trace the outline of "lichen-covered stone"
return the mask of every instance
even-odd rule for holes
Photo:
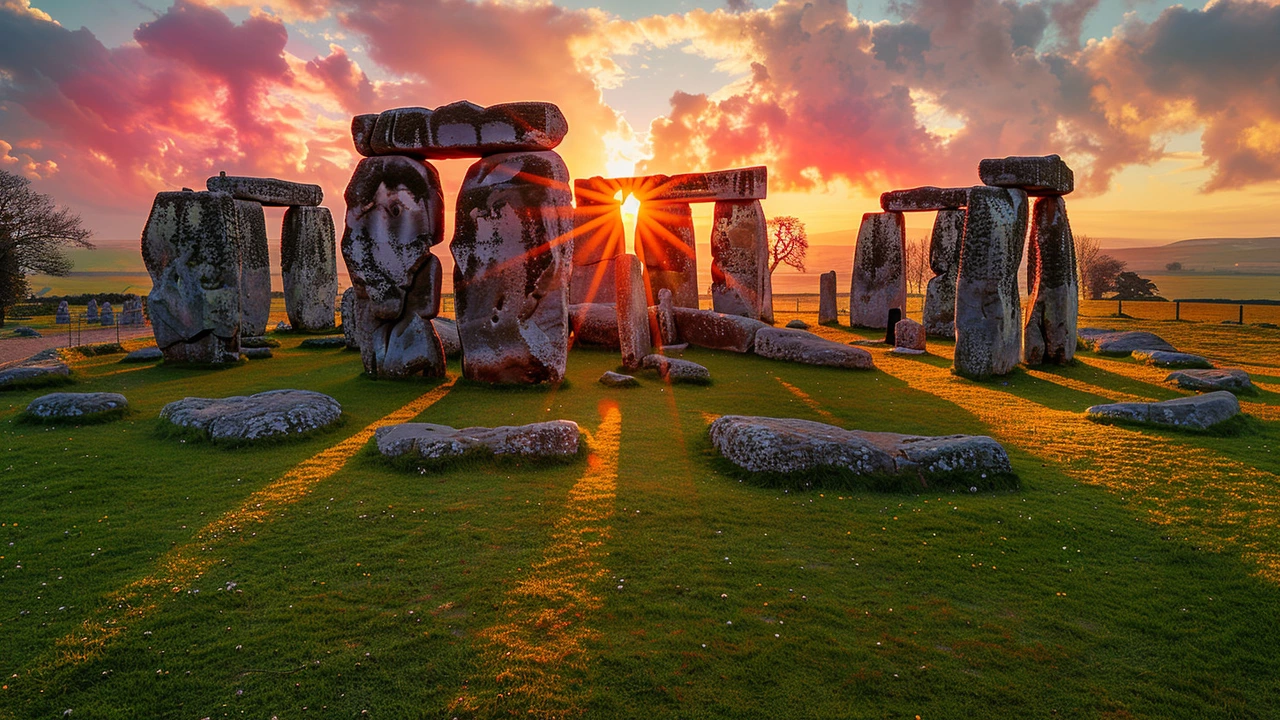
[[[1074,188],[1074,176],[1072,171],[1058,155],[1041,156],[1013,156],[997,159],[985,159],[979,162],[979,178],[985,185],[1020,189],[1032,197],[1059,196],[1071,193]]]
[[[337,274],[335,229],[329,209],[325,207],[290,207],[284,214],[281,244],[281,266],[286,312],[293,329],[308,332],[322,331],[335,327],[335,306],[338,285]]]
[[[1172,372],[1165,378],[1165,382],[1175,384],[1180,388],[1198,391],[1226,391],[1249,394],[1257,392],[1247,371],[1236,368],[1211,368],[1209,369],[1185,369]]]
[[[663,346],[672,346],[681,343],[675,319],[673,295],[670,289],[663,288],[657,292],[658,300],[657,306],[653,310],[653,326],[657,327],[659,332],[659,344]]]
[[[165,405],[160,414],[161,418],[179,427],[201,430],[209,439],[216,441],[253,441],[299,434],[329,426],[338,420],[342,413],[341,405],[333,398],[317,392],[292,389],[283,389],[264,392],[249,396],[237,396],[222,398],[208,398],[188,397]]]
[[[144,313],[141,298],[134,294],[130,293],[125,295],[122,310],[117,319],[118,324],[125,326],[139,326],[144,324]]]
[[[1214,367],[1212,362],[1205,357],[1188,353],[1175,352],[1159,350],[1134,350],[1131,355],[1136,360],[1152,366],[1161,367],[1204,368],[1210,368]]]
[[[697,254],[692,212],[687,203],[648,201],[641,204],[637,218],[635,241],[636,254],[643,261],[647,283],[649,304],[656,304],[657,294],[664,289],[672,292],[672,301],[675,306],[698,308]]]
[[[700,364],[677,358],[673,358],[657,354],[652,354],[645,357],[642,361],[642,366],[646,369],[653,370],[663,379],[674,384],[684,383],[693,384],[709,384],[711,380],[709,370]]]
[[[571,237],[573,218],[568,171],[561,157],[552,151],[491,155],[475,163],[468,171],[458,197],[454,239],[450,246],[455,261],[454,282],[459,332],[463,348],[463,375],[469,379],[495,383],[526,383],[559,382],[564,376],[568,339],[568,288],[573,248],[565,239]]]
[[[836,272],[832,270],[822,274],[820,278],[820,291],[818,317],[819,324],[824,325],[838,324],[838,289]]]
[[[920,187],[886,192],[881,195],[881,208],[887,212],[910,212],[952,210],[963,208],[968,204],[969,187],[953,188],[942,188],[931,186]]]
[[[971,378],[982,378],[1007,374],[1018,364],[1021,354],[1021,309],[1017,276],[1022,257],[1028,219],[1027,195],[1020,190],[976,186],[971,190],[960,260],[956,291],[956,344],[953,368],[958,375]]]
[[[86,308],[86,314],[85,319],[87,323],[97,323],[99,320],[99,306],[96,300],[91,298],[88,302]]]
[[[714,311],[722,313],[742,316],[757,320],[761,319],[765,297],[765,285],[768,274],[768,242],[766,221],[762,206],[758,200],[746,201],[720,201],[715,204],[711,243],[712,265],[712,281],[711,292]]]
[[[1201,395],[1151,403],[1117,403],[1092,406],[1086,410],[1086,416],[1093,420],[1117,420],[1148,424],[1197,429],[1206,429],[1239,415],[1239,402],[1231,392],[1218,391]]]
[[[128,408],[128,402],[124,395],[108,392],[94,392],[90,393],[52,393],[36,398],[26,407],[26,413],[30,416],[41,419],[89,419],[106,413],[122,411]]]
[[[318,206],[323,200],[323,191],[319,185],[298,183],[271,178],[232,176],[222,174],[208,178],[206,185],[210,192],[224,192],[239,200],[254,202],[264,206],[275,207]]]
[[[448,426],[424,423],[409,423],[380,427],[375,433],[375,444],[383,457],[396,458],[407,456],[427,460],[442,460],[480,453],[502,456],[515,456],[523,458],[543,458],[572,457],[578,453],[580,430],[576,423],[566,420],[556,420],[519,426],[504,426],[492,428],[476,427],[457,429]]]
[[[343,331],[345,347],[349,349],[359,349],[359,338],[358,323],[356,315],[356,295],[354,286],[350,286],[342,294],[340,304],[340,317],[341,327]]]
[[[618,280],[616,297],[617,323],[623,368],[638,369],[641,361],[650,351],[652,342],[642,265],[636,255],[624,254],[615,259],[615,274]]]
[[[483,107],[464,100],[433,109],[408,107],[386,110],[374,117],[358,116],[352,124],[354,146],[363,155],[406,155],[429,159],[469,158],[504,153],[553,150],[563,139],[569,130],[567,121],[557,105],[544,102],[516,102]]]
[[[236,200],[235,204],[240,227],[241,251],[240,292],[241,312],[240,333],[242,337],[264,336],[269,319],[271,300],[271,265],[268,247],[268,238],[263,207],[260,203],[244,200]]]
[[[239,362],[241,237],[239,216],[233,199],[228,193],[184,192],[160,192],[156,197],[142,237],[141,252],[153,282],[148,302],[153,334],[168,361],[203,363]],[[98,306],[91,301],[95,315]]]
[[[585,203],[610,203],[618,191],[635,194],[641,202],[678,202],[682,203],[762,200],[767,198],[767,166],[753,166],[745,168],[673,175],[657,175],[611,178],[596,177],[575,179],[574,190],[579,206]]]
[[[1161,350],[1176,353],[1176,348],[1154,333],[1143,331],[1103,331],[1093,328],[1078,331],[1079,337],[1086,347],[1099,354],[1118,356],[1126,356],[1137,350]]]
[[[888,327],[889,310],[906,310],[905,243],[905,221],[902,213],[867,213],[863,215],[855,249],[850,294],[850,326],[884,329]]]
[[[21,364],[0,369],[0,389],[12,387],[19,387],[29,383],[39,382],[47,379],[60,377],[65,378],[70,375],[70,369],[64,362],[53,360],[44,360],[40,361],[29,361]]]
[[[597,381],[604,386],[613,388],[624,387],[635,387],[640,385],[639,381],[633,376],[610,371],[606,371]]]
[[[932,230],[930,244],[930,267],[935,276],[928,281],[923,311],[923,323],[927,336],[955,338],[955,293],[959,270],[959,255],[963,240],[966,210],[943,210],[938,212]]]
[[[1028,245],[1028,259],[1029,311],[1023,331],[1023,362],[1029,366],[1048,363],[1062,365],[1072,362],[1077,342],[1079,292],[1074,244],[1063,198],[1059,196],[1037,198],[1033,207],[1031,221],[1031,235]]]
[[[620,339],[618,329],[618,315],[616,303],[583,303],[569,306],[568,311],[575,344],[612,349],[620,349]]]
[[[708,429],[712,443],[726,459],[746,471],[778,474],[805,473],[826,467],[840,468],[856,475],[878,475],[901,474],[926,480],[939,476],[1005,474],[1012,472],[1007,454],[1000,444],[988,437],[957,435],[934,437],[848,430],[831,425],[798,419],[726,415],[715,420]]]
[[[55,324],[70,324],[70,315],[68,302],[63,299],[58,306],[55,315]]]
[[[874,362],[870,353],[864,349],[828,340],[803,330],[763,327],[755,335],[753,349],[756,354],[766,358],[806,364],[849,369],[874,369]]]
[[[110,302],[103,302],[100,308],[100,324],[103,326],[112,326],[116,325],[116,319],[113,307]]]
[[[895,325],[895,344],[896,348],[919,351],[924,352],[926,348],[926,335],[923,325],[909,318],[904,318]]]
[[[700,347],[744,353],[751,352],[756,334],[761,329],[770,327],[765,323],[742,316],[688,308],[675,307],[673,311],[679,336],[685,342]]]

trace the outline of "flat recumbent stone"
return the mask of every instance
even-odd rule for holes
[[[210,440],[253,441],[300,434],[332,425],[341,417],[341,405],[334,399],[318,392],[290,389],[263,392],[253,395],[211,399],[190,397],[167,404],[160,413],[160,417],[179,427],[204,431]]]
[[[493,428],[475,427],[458,429],[448,426],[425,423],[407,423],[379,428],[375,434],[375,442],[379,452],[385,457],[396,458],[407,455],[427,460],[443,460],[476,453],[534,458],[570,457],[578,453],[580,430],[576,423],[566,420],[557,420],[518,426],[502,426]]]
[[[124,395],[116,393],[96,392],[98,393],[52,393],[36,398],[26,407],[26,414],[41,419],[89,419],[103,414],[127,409],[128,402]]]

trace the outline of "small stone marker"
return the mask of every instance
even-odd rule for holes
[[[281,267],[286,309],[292,328],[306,332],[317,332],[335,327],[334,308],[337,295],[336,237],[332,217],[327,207],[291,207],[285,212],[281,242]]]
[[[26,408],[26,414],[41,419],[91,419],[95,416],[127,409],[128,403],[126,397],[118,393],[97,392],[93,393],[52,393],[36,398]]]
[[[110,302],[103,302],[100,308],[100,324],[103,326],[113,326],[116,324],[116,320],[114,310]]]
[[[820,279],[820,292],[818,316],[818,321],[820,325],[838,324],[837,289],[837,276],[835,270],[821,274]]]
[[[69,306],[67,301],[65,299],[59,303],[55,316],[55,324],[70,324],[70,319]]]
[[[291,389],[284,389],[264,392],[249,396],[237,396],[215,399],[190,397],[167,404],[160,413],[160,417],[179,427],[201,430],[212,440],[252,441],[299,434],[329,426],[338,420],[342,412],[340,404],[331,397],[317,392]]]
[[[983,159],[979,165],[979,178],[985,185],[1023,190],[1031,197],[1066,195],[1074,190],[1074,176],[1072,170],[1056,155],[1043,156],[1012,156],[1000,159]]]
[[[97,323],[99,320],[99,306],[96,300],[91,298],[87,303],[85,319],[87,323]]]
[[[608,387],[616,388],[621,387],[634,387],[640,385],[639,381],[633,376],[610,371],[606,371],[599,379],[599,383]]]
[[[850,324],[854,327],[887,329],[888,310],[906,308],[906,278],[904,270],[905,246],[905,221],[902,213],[867,213],[863,216],[857,239],[850,290]]]
[[[942,188],[930,186],[891,191],[881,194],[881,208],[887,212],[909,212],[951,210],[963,208],[968,204],[969,187],[953,188]]]
[[[475,158],[501,153],[551,150],[558,146],[568,132],[568,123],[560,109],[550,102],[516,102],[483,107],[464,100],[433,109],[408,107],[386,110],[379,114],[356,116],[352,123],[353,142],[358,152],[365,156],[386,155],[404,155],[427,159]]]
[[[1257,392],[1247,372],[1237,368],[1220,368],[1216,369],[1190,369],[1178,370],[1169,374],[1165,379],[1165,383],[1172,383],[1183,389],[1199,391],[1226,391],[1250,394]]]
[[[836,368],[869,370],[874,368],[874,362],[870,353],[864,349],[824,339],[807,331],[766,327],[756,333],[754,343],[754,354],[770,359]]]
[[[227,193],[237,200],[249,201],[270,207],[286,207],[319,206],[323,199],[323,190],[319,185],[299,183],[269,178],[229,176],[225,172],[207,179],[206,186],[209,191]]]
[[[904,318],[896,323],[894,332],[895,342],[894,352],[909,354],[923,354],[926,350],[926,334],[923,325],[909,318]]]
[[[1225,390],[1200,395],[1152,403],[1117,403],[1092,406],[1086,410],[1086,416],[1092,420],[1119,420],[1139,423],[1196,429],[1206,429],[1239,415],[1239,403],[1234,394]]]
[[[375,433],[375,444],[381,454],[389,459],[407,456],[428,460],[443,460],[478,453],[526,458],[572,457],[578,453],[580,430],[576,423],[566,420],[557,420],[518,426],[504,426],[492,428],[474,427],[462,429],[427,423],[409,423],[378,428]]]

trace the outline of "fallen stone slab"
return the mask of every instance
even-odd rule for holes
[[[802,330],[808,330],[811,325],[800,319],[794,319],[785,324],[786,328]]]
[[[271,349],[267,347],[258,347],[248,348],[242,346],[241,353],[246,359],[255,360],[268,359],[274,357]]]
[[[1159,367],[1206,368],[1212,368],[1214,364],[1206,358],[1195,354],[1157,350],[1143,350],[1132,351],[1133,358],[1148,365]]]
[[[673,311],[678,332],[682,340],[692,345],[706,348],[744,353],[751,352],[757,331],[771,326],[760,321],[737,315],[731,315],[698,309],[675,307]]]
[[[42,334],[32,328],[24,326],[19,326],[12,329],[13,336],[20,337],[37,338],[42,337]]]
[[[1077,334],[1089,349],[1099,354],[1121,356],[1129,355],[1136,350],[1161,350],[1171,352],[1177,352],[1176,348],[1155,334],[1144,331],[1125,331],[1098,334],[1092,333],[1085,335],[1078,332]]]
[[[1071,193],[1074,188],[1074,173],[1057,154],[1044,156],[1011,156],[999,159],[984,159],[979,162],[979,178],[984,185],[1020,189],[1033,197],[1063,195]]]
[[[620,349],[620,337],[618,331],[618,317],[615,303],[582,303],[569,306],[568,311],[575,344],[579,344],[612,349]]]
[[[0,389],[19,388],[26,386],[43,384],[49,382],[55,382],[69,378],[70,370],[66,364],[60,361],[40,361],[20,365],[0,370]]]
[[[606,371],[598,380],[599,383],[608,387],[630,387],[639,386],[639,381],[633,376],[610,371]]]
[[[338,421],[342,412],[341,405],[333,398],[317,392],[292,389],[281,389],[251,395],[220,398],[189,397],[169,403],[161,410],[160,418],[178,427],[201,431],[209,439],[215,441],[254,441],[297,435],[329,426]]]
[[[323,200],[323,191],[320,185],[299,183],[270,178],[230,176],[225,173],[208,178],[205,185],[210,192],[221,192],[229,194],[235,199],[259,203],[261,206],[280,207],[319,206]]]
[[[1236,368],[1221,368],[1217,369],[1185,369],[1170,373],[1165,379],[1165,383],[1172,383],[1183,389],[1199,391],[1227,391],[1235,393],[1255,393],[1256,389],[1246,371]]]
[[[341,349],[346,347],[346,341],[345,336],[325,336],[327,337],[306,338],[299,345],[300,348],[311,349]]]
[[[761,357],[805,364],[850,369],[874,369],[874,362],[870,353],[864,349],[828,340],[806,331],[767,327],[759,330],[755,335],[754,352]]]
[[[357,151],[366,156],[403,155],[426,159],[472,158],[502,153],[551,150],[558,146],[568,132],[568,122],[557,105],[545,102],[516,102],[483,107],[464,100],[436,108],[408,107],[387,110],[375,116],[368,115],[356,116],[352,123],[353,140]]]
[[[409,423],[382,427],[375,432],[375,441],[378,451],[386,458],[398,458],[406,456],[427,460],[443,460],[475,454],[489,454],[497,456],[515,456],[523,458],[567,458],[578,454],[580,430],[576,423],[568,420],[556,420],[519,426],[504,426],[492,428],[476,427],[458,429],[448,426],[425,423]]]
[[[958,209],[967,207],[970,187],[952,188],[942,188],[931,186],[920,187],[886,192],[881,195],[881,208],[887,212],[921,212]]]
[[[714,420],[709,429],[711,441],[721,455],[738,467],[751,472],[785,474],[810,472],[822,468],[838,468],[860,476],[898,474],[925,479],[962,475],[976,478],[1013,472],[1007,454],[1001,445],[989,437],[958,435],[931,437],[844,429],[836,426],[799,419],[728,415]]]
[[[642,361],[642,368],[653,370],[663,379],[673,383],[708,384],[712,381],[708,368],[691,361],[654,354],[645,357]]]
[[[119,362],[125,363],[146,362],[161,360],[164,358],[163,352],[157,347],[152,346],[132,351],[126,354]]]
[[[111,413],[123,413],[128,407],[128,400],[122,394],[105,392],[92,393],[52,393],[36,398],[26,407],[26,412],[29,416],[45,420],[52,419],[93,419]]]
[[[1085,411],[1088,419],[1104,421],[1116,420],[1147,424],[1196,429],[1206,429],[1239,415],[1239,403],[1234,394],[1223,390],[1202,395],[1151,403],[1117,403],[1092,406]]]

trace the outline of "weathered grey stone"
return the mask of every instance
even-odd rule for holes
[[[1043,156],[1012,156],[999,159],[983,159],[979,165],[979,178],[985,185],[1019,189],[1033,197],[1066,195],[1074,190],[1074,176],[1072,170],[1056,155]]]
[[[110,302],[106,302],[104,301],[100,307],[100,324],[103,326],[113,326],[116,324],[116,320],[114,310]]]
[[[1165,382],[1175,384],[1180,388],[1198,391],[1226,391],[1251,394],[1257,392],[1247,372],[1237,368],[1219,368],[1217,369],[1187,369],[1174,371],[1165,378]]]
[[[335,327],[334,308],[337,295],[337,273],[335,229],[329,209],[325,207],[290,207],[284,214],[281,244],[281,267],[286,311],[293,329],[308,332],[322,331]]]
[[[654,370],[663,379],[671,383],[708,384],[712,380],[707,368],[694,362],[657,354],[652,354],[645,357],[642,362],[642,366],[647,369]]]
[[[756,334],[760,329],[770,327],[765,323],[741,316],[696,309],[676,307],[673,311],[679,336],[685,342],[700,347],[744,353],[751,352]]]
[[[848,430],[831,425],[798,419],[726,415],[713,422],[709,430],[712,443],[725,458],[739,467],[752,472],[777,473],[805,473],[825,467],[835,467],[860,475],[901,474],[926,480],[940,476],[1006,474],[1013,472],[1007,454],[999,443],[988,437],[959,435],[932,437]]]
[[[105,392],[91,393],[52,393],[36,398],[26,407],[26,414],[41,419],[72,419],[89,418],[106,413],[126,410],[128,406],[128,400],[122,394]]]
[[[663,288],[657,292],[658,302],[653,314],[654,325],[659,329],[659,344],[663,346],[672,346],[681,343],[675,317],[673,295],[672,291],[667,288]]]
[[[887,329],[889,311],[893,309],[904,310],[906,305],[905,246],[905,221],[902,213],[867,213],[863,215],[855,249],[850,294],[850,326]]]
[[[641,204],[636,221],[635,247],[637,255],[644,265],[650,304],[656,304],[658,293],[664,289],[672,293],[674,306],[698,308],[697,256],[692,211],[687,203],[648,201]]]
[[[1156,350],[1136,350],[1131,353],[1133,358],[1148,365],[1159,367],[1207,368],[1212,368],[1213,364],[1207,358],[1194,354]]]
[[[85,319],[87,323],[97,323],[99,320],[99,306],[96,300],[91,298],[87,303]]]
[[[165,405],[160,414],[161,418],[177,426],[202,431],[211,440],[252,441],[299,434],[329,426],[338,420],[342,412],[340,404],[333,398],[317,392],[292,389],[281,389],[251,395],[220,398],[206,398],[188,397]]]
[[[556,420],[520,426],[504,426],[492,428],[474,427],[462,429],[427,423],[410,423],[380,427],[375,433],[375,443],[383,457],[394,458],[408,456],[429,460],[443,460],[477,453],[528,458],[572,457],[578,453],[580,430],[576,423],[566,420]]]
[[[342,251],[354,291],[351,335],[360,348],[366,373],[380,378],[401,378],[416,375],[441,378],[445,373],[445,351],[431,321],[440,311],[443,266],[430,250],[443,239],[444,201],[437,170],[428,163],[404,156],[369,157],[360,162],[344,194],[347,209]]]
[[[454,359],[462,357],[462,347],[456,323],[452,319],[436,317],[431,320],[432,325],[441,342],[446,358]]]
[[[895,343],[896,349],[902,349],[913,350],[922,352],[926,350],[926,334],[923,325],[909,318],[904,318],[895,324]]]
[[[345,346],[349,349],[360,349],[358,323],[356,315],[356,295],[354,285],[343,291],[340,304],[340,320],[344,335]]]
[[[770,324],[775,322],[773,302],[772,275],[768,267],[768,260],[766,257],[766,266],[763,281],[763,288],[760,317],[760,321]]]
[[[128,353],[119,361],[123,363],[146,362],[160,360],[164,358],[163,352],[157,347],[146,347]]]
[[[791,329],[804,330],[808,330],[810,326],[809,324],[802,320],[797,318],[786,323],[785,327]]]
[[[611,259],[588,265],[572,265],[570,285],[570,298],[573,304],[614,304],[616,293],[615,260]]]
[[[357,151],[364,155],[406,155],[430,159],[469,158],[515,152],[552,150],[562,141],[568,130],[567,120],[556,105],[544,102],[516,102],[483,107],[464,100],[432,109],[416,107],[398,108],[384,111],[374,118],[359,115],[352,123],[353,140]]]
[[[68,302],[64,300],[59,303],[59,304],[55,314],[55,324],[70,324],[70,315]]]
[[[641,385],[634,376],[617,373],[612,371],[606,371],[599,379],[599,383],[608,387],[633,387]]]
[[[1022,360],[1026,365],[1052,364],[1065,365],[1073,360],[1077,342],[1076,330],[1078,318],[1079,292],[1074,244],[1063,198],[1059,196],[1037,198],[1032,211],[1028,258],[1029,311],[1023,331],[1023,347]]]
[[[618,329],[618,313],[615,303],[584,303],[569,306],[568,311],[575,344],[614,349],[620,349],[620,337]]]
[[[574,190],[579,205],[611,202],[619,189],[625,194],[632,193],[642,202],[678,202],[682,203],[762,200],[767,198],[767,166],[755,166],[728,170],[671,175],[657,175],[615,178],[592,177],[575,179]]]
[[[118,316],[117,320],[118,324],[125,326],[138,326],[144,324],[144,316],[141,298],[134,294],[130,293],[125,296],[122,309]]]
[[[574,218],[573,243],[574,247],[572,259],[574,266],[592,266],[602,262],[611,262],[626,251],[626,238],[620,202],[614,201],[609,204],[586,204],[574,209]]]
[[[573,217],[568,172],[561,157],[552,151],[490,155],[470,167],[458,197],[455,235],[450,247],[455,260],[454,281],[459,332],[463,348],[463,375],[469,379],[495,383],[559,382],[563,378],[568,342],[568,288],[573,248],[563,240],[571,236]]]
[[[240,333],[242,337],[264,336],[269,320],[271,301],[271,266],[264,212],[260,203],[244,200],[236,200],[235,204],[239,226],[241,245],[240,293],[241,312]]]
[[[42,337],[42,334],[32,328],[24,326],[17,326],[12,331],[13,335],[17,337],[24,337],[37,338]]]
[[[1122,331],[1120,332],[1099,332],[1079,333],[1080,338],[1088,348],[1099,354],[1122,356],[1130,355],[1135,350],[1162,350],[1176,353],[1176,348],[1155,334],[1144,331]]]
[[[818,316],[818,321],[820,325],[838,324],[837,289],[837,276],[835,271],[830,271],[820,275],[820,292]]]
[[[871,354],[864,349],[824,339],[807,331],[766,327],[758,330],[754,339],[754,352],[762,357],[805,364],[851,369],[875,369]]]
[[[167,361],[205,363],[239,362],[241,241],[239,218],[234,201],[229,194],[202,192],[163,192],[156,196],[142,239],[142,255],[153,283],[148,301],[153,333]]]
[[[969,187],[951,188],[942,188],[931,186],[924,186],[915,188],[886,192],[881,195],[881,208],[887,212],[907,212],[953,210],[963,208],[968,204]]]
[[[642,263],[636,255],[624,254],[615,259],[617,283],[616,305],[618,330],[623,368],[638,369],[643,358],[650,353],[652,342]]]
[[[64,362],[53,360],[45,360],[43,361],[31,361],[18,365],[0,369],[0,389],[19,386],[33,382],[60,377],[64,378],[70,376],[70,369]]]
[[[309,349],[341,349],[346,347],[346,341],[344,336],[324,336],[304,339],[299,345],[300,348]]]
[[[722,201],[715,204],[711,243],[712,265],[711,295],[715,312],[738,315],[758,320],[762,316],[765,297],[765,282],[768,275],[768,244],[766,220],[759,200],[746,201]]]
[[[241,337],[241,348],[276,348],[280,347],[279,341],[273,338],[266,336],[259,336],[255,337]]]
[[[1120,420],[1140,423],[1198,429],[1205,429],[1230,419],[1239,413],[1239,402],[1231,392],[1218,391],[1201,395],[1151,403],[1119,403],[1091,406],[1086,411],[1086,417],[1095,420]]]
[[[209,192],[224,192],[239,200],[254,202],[264,206],[277,207],[318,206],[323,200],[323,191],[319,185],[298,183],[269,178],[229,176],[224,173],[208,178],[206,185]]]
[[[964,377],[979,378],[1007,374],[1018,364],[1021,354],[1021,309],[1017,276],[1022,256],[1028,218],[1027,196],[1022,190],[984,187],[971,189],[956,289],[956,342],[953,371]]]
[[[272,349],[265,347],[241,347],[241,354],[246,358],[252,360],[268,359],[273,357]]]

